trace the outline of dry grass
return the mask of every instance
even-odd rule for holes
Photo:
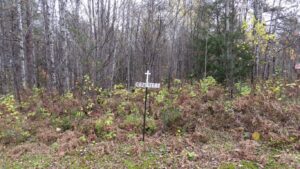
[[[151,107],[147,117],[153,121],[147,125],[147,134],[145,143],[141,142],[142,99],[143,92],[138,90],[132,94],[122,89],[114,91],[105,91],[97,95],[87,96],[73,95],[61,96],[44,92],[33,93],[29,92],[23,95],[24,104],[21,112],[13,113],[6,103],[0,101],[0,132],[0,150],[1,154],[0,166],[7,168],[214,168],[230,166],[240,167],[244,165],[255,166],[259,168],[300,168],[300,142],[299,105],[286,99],[279,100],[267,93],[259,93],[255,95],[237,97],[232,100],[227,99],[223,89],[219,86],[210,89],[204,95],[197,85],[191,86],[183,86],[183,88],[171,88],[167,93],[152,91],[150,97]],[[259,134],[260,138],[256,139],[251,135],[255,132]],[[16,134],[19,140],[11,140]],[[285,95],[290,97],[290,88]],[[14,107],[14,103],[8,103]]]

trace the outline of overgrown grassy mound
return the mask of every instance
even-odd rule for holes
[[[242,83],[236,84],[236,94],[234,99],[230,99],[225,88],[217,84],[213,78],[209,77],[191,85],[183,83],[179,80],[175,80],[172,89],[164,88],[150,92],[149,99],[149,110],[147,114],[147,134],[145,144],[141,140],[144,91],[140,89],[127,90],[121,85],[116,85],[113,90],[104,90],[93,86],[90,82],[86,81],[84,86],[61,96],[55,93],[49,93],[41,89],[36,89],[22,94],[22,102],[19,107],[12,95],[1,96],[0,103],[0,166],[6,168],[152,168],[284,168],[295,168],[300,167],[300,100],[296,94],[300,86],[299,82],[284,84],[280,81],[272,81],[252,87]]]

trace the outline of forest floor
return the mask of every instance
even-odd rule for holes
[[[300,103],[299,98],[296,94],[300,86],[299,82],[284,84],[280,81],[273,81],[256,86],[256,90],[251,92],[251,88],[245,84],[238,84],[238,89],[234,98],[230,99],[227,95],[224,88],[216,83],[213,79],[208,79],[192,84],[183,84],[177,80],[171,89],[164,88],[150,92],[149,99],[149,110],[147,116],[147,132],[145,142],[141,141],[142,120],[144,91],[141,89],[125,90],[122,85],[116,85],[113,90],[105,90],[94,87],[87,79],[83,88],[61,95],[54,93],[48,93],[41,89],[23,92],[21,106],[17,106],[15,99],[10,94],[0,98],[0,168],[116,168],[142,169],[147,168],[208,168],[233,169],[238,168],[245,169],[268,168],[300,168]]]

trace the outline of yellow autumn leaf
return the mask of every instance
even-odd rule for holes
[[[255,131],[252,135],[252,139],[256,141],[258,141],[262,138],[261,137],[260,133],[256,132]]]

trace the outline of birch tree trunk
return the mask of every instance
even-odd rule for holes
[[[118,44],[116,38],[115,40],[115,36],[113,33],[113,38],[112,36],[114,42],[112,43],[114,44],[113,47],[113,51],[112,66],[111,80],[110,87],[113,87],[114,83],[115,74],[116,60],[116,53],[118,48]],[[116,16],[116,0],[114,0],[113,15],[112,28],[112,30],[115,26]]]
[[[20,0],[18,0],[16,1],[17,5],[17,11],[18,25],[19,35],[18,33],[19,45],[19,55],[21,63],[21,83],[23,88],[26,89],[27,85],[26,80],[26,68],[24,50],[24,41],[23,24],[22,7],[22,1]]]
[[[255,27],[257,22],[261,22],[262,20],[262,15],[261,4],[258,0],[254,0],[253,4],[254,6],[253,8],[254,12],[255,22],[253,26],[253,30]],[[256,44],[254,48],[255,59],[255,63],[253,73],[255,72],[256,78],[258,78],[260,73],[260,48],[258,44]],[[253,34],[253,36],[256,36],[256,32],[254,29]]]
[[[49,89],[55,89],[56,87],[57,80],[55,70],[55,66],[54,49],[53,34],[53,30],[54,24],[50,21],[53,21],[54,14],[55,0],[53,0],[51,5],[52,7],[52,11],[54,12],[51,12],[50,8],[50,4],[48,0],[42,0],[43,11],[44,25],[44,32],[45,50],[45,54],[47,65],[48,73],[50,76],[50,77],[47,81],[48,90]]]

